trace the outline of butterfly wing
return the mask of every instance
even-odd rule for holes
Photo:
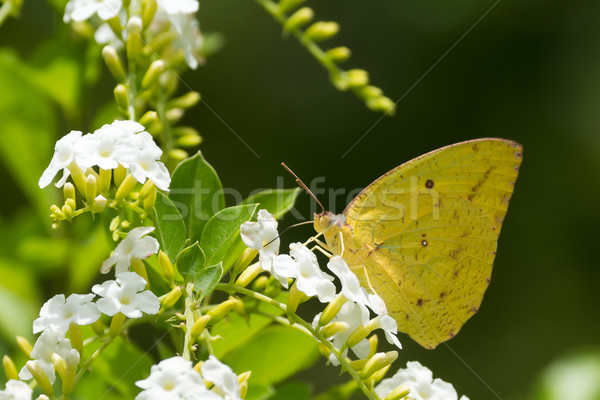
[[[454,336],[462,326],[478,309],[490,280],[500,229],[505,216],[522,158],[522,147],[518,143],[500,139],[479,139],[456,144],[436,150],[403,164],[379,178],[358,195],[344,211],[351,238],[345,238],[347,255],[365,284],[371,286],[385,301],[389,314],[398,322],[398,330],[406,333],[425,348],[432,348]]]

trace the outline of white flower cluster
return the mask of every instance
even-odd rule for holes
[[[336,290],[332,276],[322,271],[314,253],[301,243],[290,244],[290,254],[279,254],[279,242],[277,228],[277,222],[273,216],[265,210],[259,210],[257,222],[244,222],[239,229],[243,240],[247,247],[259,250],[259,262],[262,269],[269,272],[280,281],[283,286],[287,288],[289,278],[293,278],[297,289],[310,297],[316,296],[323,303],[330,302],[336,297]],[[384,302],[378,295],[370,293],[360,285],[359,280],[340,256],[333,256],[326,266],[340,281],[342,286],[341,294],[348,300],[332,321],[342,323],[345,328],[333,335],[330,339],[336,348],[341,349],[353,332],[361,326],[368,326],[374,329],[379,328],[383,330],[388,341],[399,348],[402,346],[397,338],[397,325],[395,320],[388,315]],[[360,359],[369,355],[369,343],[366,338],[351,348]],[[335,366],[340,363],[332,353],[330,360]],[[321,313],[315,317],[313,325],[316,329]],[[369,309],[374,313],[375,317],[371,319]]]
[[[30,356],[34,363],[41,368],[51,383],[56,380],[53,355],[58,355],[69,365],[79,365],[80,353],[72,347],[70,340],[65,337],[71,324],[88,325],[95,323],[102,314],[113,316],[120,313],[129,318],[140,318],[145,313],[151,315],[159,312],[160,304],[157,295],[146,289],[146,280],[134,272],[127,271],[133,257],[145,258],[158,252],[158,242],[152,237],[142,237],[154,229],[140,226],[131,230],[129,234],[117,247],[111,256],[103,265],[106,273],[113,264],[117,264],[116,279],[92,286],[92,294],[72,294],[66,298],[64,294],[55,295],[42,306],[39,317],[33,323],[33,333],[41,333],[33,347]],[[34,377],[26,364],[19,373],[19,378],[25,381]],[[94,303],[96,295],[101,297]]]
[[[64,175],[55,186],[59,187],[63,186],[70,174],[72,168],[78,168],[84,171],[95,166],[105,170],[111,170],[116,168],[120,165],[129,169],[130,173],[138,182],[143,183],[149,178],[159,189],[168,190],[170,182],[170,175],[164,164],[159,160],[163,151],[157,146],[152,137],[141,124],[133,121],[118,121],[105,125],[91,134],[82,135],[81,131],[73,131],[56,142],[54,154],[48,167],[43,173],[38,183],[41,188],[46,187],[62,169]]]
[[[199,52],[203,44],[203,37],[200,32],[195,14],[199,8],[199,0],[157,0],[157,10],[153,22],[149,28],[149,32],[151,36],[170,30],[176,34],[173,44],[176,49],[183,51],[186,62],[190,68],[196,69],[202,59]],[[116,17],[121,20],[121,25],[125,25],[127,18],[127,10],[124,9],[122,0],[70,0],[67,4],[63,20],[67,23],[73,21],[79,22],[88,20],[96,15],[102,22]],[[98,27],[94,37],[99,44],[110,44],[116,48],[122,47],[127,38],[127,29],[123,30],[121,39],[116,35],[107,23],[102,23]]]
[[[200,373],[192,367],[192,363],[181,357],[177,356],[162,361],[156,365],[152,366],[150,375],[147,379],[136,382],[137,386],[143,389],[134,399],[139,400],[153,400],[157,399],[166,400],[241,400],[241,391],[236,374],[226,365],[213,356],[201,364]],[[204,381],[209,381],[212,385],[209,390]]]
[[[374,388],[379,398],[384,398],[396,388],[403,385],[407,386],[411,390],[405,399],[410,400],[458,400],[457,392],[451,384],[438,378],[434,380],[432,372],[426,367],[422,366],[419,362],[407,362],[407,368],[399,370],[393,377],[384,380]],[[459,400],[469,400],[464,394]]]

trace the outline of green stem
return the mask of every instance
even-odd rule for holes
[[[185,307],[185,317],[186,329],[183,348],[182,357],[188,361],[192,361],[191,357],[192,351],[192,347],[194,344],[194,340],[192,337],[192,329],[195,322],[195,318],[193,310],[194,304],[193,282],[187,282],[185,289],[185,299],[184,303]]]
[[[10,16],[13,10],[13,5],[11,1],[7,1],[7,2],[3,4],[0,8],[0,26],[4,23],[6,19]]]
[[[378,396],[368,387],[360,377],[357,371],[352,368],[348,359],[325,338],[319,331],[315,329],[307,322],[294,313],[288,313],[289,318],[295,323],[299,325],[312,335],[313,337],[324,345],[335,355],[343,369],[347,371],[353,378],[356,382],[358,386],[370,400],[380,400]],[[229,293],[234,292],[242,294],[273,306],[287,313],[287,308],[285,304],[264,295],[245,288],[230,284],[217,284],[216,289]]]

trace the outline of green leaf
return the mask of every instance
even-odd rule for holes
[[[236,371],[252,370],[252,379],[255,383],[268,385],[277,383],[312,365],[319,357],[317,342],[309,335],[297,329],[280,326],[272,326],[263,330],[254,336],[242,346],[237,347],[222,360]]]
[[[239,246],[234,248],[233,246],[239,235],[240,227],[242,223],[251,219],[257,207],[256,204],[235,206],[224,209],[215,214],[206,225],[201,238],[200,245],[206,256],[207,265],[213,265],[223,261],[226,258],[230,259],[233,257],[238,258],[241,252],[236,256],[229,253],[232,250],[239,251]]]
[[[194,284],[194,288],[200,299],[211,293],[214,289],[220,280],[223,274],[223,267],[221,262],[219,264],[207,267],[202,270],[196,277]]]
[[[292,189],[268,189],[257,193],[250,196],[239,204],[245,204],[258,203],[260,209],[265,209],[277,219],[281,218],[286,213],[293,208],[297,197],[301,190],[300,188],[296,188]]]
[[[311,392],[311,388],[307,384],[291,382],[284,385],[278,388],[276,392],[269,400],[308,400],[310,396]]]
[[[171,260],[176,260],[184,246],[186,238],[185,224],[179,211],[168,197],[159,192],[154,207],[154,220],[156,228],[155,233],[156,237],[159,242],[161,249],[168,255]]]
[[[271,398],[275,391],[273,387],[269,385],[265,385],[257,384],[252,383],[252,378],[250,378],[247,395],[246,394],[245,400],[267,400]]]
[[[205,256],[197,241],[194,244],[183,249],[179,254],[177,258],[177,269],[186,281],[190,276],[193,280],[205,265]]]
[[[225,203],[221,183],[213,167],[207,163],[199,151],[197,154],[181,162],[175,169],[172,175],[169,197],[180,211],[186,226],[187,237],[193,242],[200,239],[203,230],[209,219],[224,207]]]

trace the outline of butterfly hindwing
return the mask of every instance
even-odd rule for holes
[[[499,139],[479,139],[449,146],[424,155],[406,163],[379,178],[356,197],[346,208],[345,258],[351,264],[367,272],[368,279],[362,273],[363,284],[371,286],[384,300],[390,313],[398,322],[398,330],[408,334],[424,347],[432,348],[455,335],[469,317],[477,311],[489,282],[499,234],[522,159],[522,147],[515,142]]]

